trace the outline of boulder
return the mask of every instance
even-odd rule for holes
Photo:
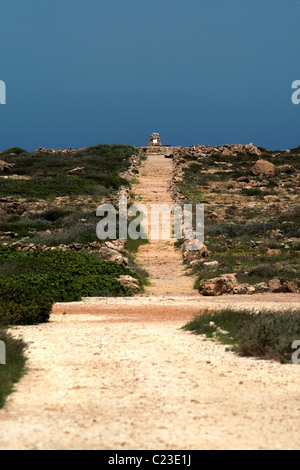
[[[248,155],[254,155],[259,156],[261,155],[261,151],[252,143],[245,145],[245,150]]]
[[[18,235],[19,234],[9,231],[7,232],[0,232],[0,237],[6,239],[13,239],[17,237]]]
[[[276,278],[273,279],[268,282],[269,291],[270,290],[272,292],[280,292],[282,287],[281,284],[280,280]]]
[[[267,252],[267,255],[272,256],[280,256],[281,254],[281,250],[279,249],[271,249],[269,248]]]
[[[240,182],[249,184],[250,182],[250,178],[245,176],[244,176],[237,178],[237,182]]]
[[[129,260],[118,251],[114,249],[108,248],[107,246],[103,245],[102,245],[99,251],[99,252],[104,259],[115,262],[119,264],[124,264],[125,266],[128,265]]]
[[[269,289],[268,285],[264,282],[262,282],[254,285],[255,291],[255,292],[260,293],[267,292]]]
[[[282,291],[286,293],[298,293],[298,291],[294,284],[293,283],[289,281],[284,281],[282,285]]]
[[[128,289],[134,292],[138,292],[140,290],[140,286],[139,281],[131,276],[125,275],[121,275],[117,280],[124,286]]]
[[[73,169],[68,172],[68,175],[73,176],[71,175],[80,176],[85,176],[86,172],[85,174],[85,168],[83,167],[78,167]]]
[[[216,267],[220,264],[219,263],[218,261],[212,261],[208,262],[204,262],[203,265],[207,267]]]
[[[286,165],[279,166],[278,169],[280,173],[285,173],[290,174],[295,172],[295,167],[291,165],[286,164]]]
[[[205,279],[201,281],[199,288],[199,293],[204,296],[219,296],[224,294],[233,293],[234,288],[238,286],[236,276],[233,272],[233,274],[226,274],[217,278],[211,279]]]
[[[15,165],[11,163],[8,163],[4,161],[0,160],[0,173],[4,173],[5,174],[10,173],[12,169]]]
[[[247,283],[242,283],[244,284],[238,284],[235,288],[234,286],[233,291],[232,293],[235,294],[239,295],[252,294],[255,292],[255,288]]]
[[[257,161],[250,171],[253,176],[264,176],[273,177],[277,174],[277,170],[276,166],[272,163],[268,161],[262,159]]]
[[[183,259],[185,264],[191,265],[191,263],[204,260],[210,258],[210,253],[207,249],[207,247],[198,241],[196,240],[192,240],[190,241],[186,241],[183,246]]]
[[[214,211],[215,212],[208,213],[207,216],[209,219],[219,222],[226,220],[221,216],[221,215]]]

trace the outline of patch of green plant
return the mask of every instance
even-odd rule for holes
[[[296,147],[291,149],[291,153],[296,154],[300,154],[300,146]]]
[[[137,278],[135,273],[123,266],[113,262],[103,261],[99,257],[81,253],[64,252],[59,250],[42,252],[38,251],[26,253],[7,247],[1,247],[0,252],[0,322],[6,324],[31,324],[43,322],[48,320],[53,302],[60,302],[79,301],[82,297],[101,296],[129,296],[133,294],[116,279],[121,275],[130,275]]]
[[[264,194],[261,189],[257,188],[253,188],[249,189],[242,189],[241,194],[245,196],[260,196]]]
[[[22,180],[0,179],[0,196],[13,196],[38,199],[46,199],[61,196],[70,196],[77,197],[81,195],[101,195],[105,190],[116,191],[121,185],[129,186],[129,182],[118,175],[130,167],[130,156],[138,154],[138,149],[132,146],[118,145],[100,145],[80,150],[70,154],[40,152],[28,153],[21,150],[13,152],[14,149],[10,149],[2,154],[6,162],[14,164],[14,173],[25,176],[29,176],[31,180]],[[85,168],[85,176],[68,175],[69,171],[78,167]]]
[[[294,351],[292,348],[292,343],[300,338],[300,310],[294,311],[281,312],[275,311],[249,312],[249,310],[240,310],[226,309],[219,312],[210,312],[206,311],[200,315],[183,327],[186,331],[190,331],[196,334],[204,335],[208,338],[217,340],[225,344],[230,345],[233,351],[243,356],[257,357],[276,360],[282,363],[291,363],[291,358]]]
[[[11,336],[6,330],[0,328],[0,341],[4,341],[6,348],[6,365],[0,365],[0,409],[4,406],[6,402],[7,396],[14,391],[14,384],[18,382],[25,373],[26,358],[25,353],[26,344],[20,339],[16,339]]]

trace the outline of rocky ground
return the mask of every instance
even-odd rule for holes
[[[200,293],[204,295],[222,295],[222,293],[243,294],[251,294],[255,292],[296,292],[300,286],[299,270],[300,238],[300,198],[299,193],[300,149],[277,151],[271,151],[250,145],[226,145],[217,147],[199,146],[172,149],[174,168],[170,189],[176,202],[203,203],[205,207],[205,252],[190,254],[185,261],[191,266],[198,279],[197,283],[200,287]]]

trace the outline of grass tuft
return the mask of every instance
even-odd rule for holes
[[[186,331],[190,331],[196,334],[204,335],[208,338],[217,340],[224,344],[230,345],[232,350],[242,356],[246,356],[277,360],[282,363],[291,363],[294,351],[292,348],[293,341],[300,340],[300,310],[295,311],[291,310],[284,312],[273,311],[251,312],[248,310],[240,310],[226,309],[219,312],[208,312],[207,310],[183,327]]]

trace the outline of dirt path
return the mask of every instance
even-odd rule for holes
[[[297,449],[299,445],[299,397],[300,383],[299,368],[295,366],[242,358],[225,351],[224,347],[184,332],[180,328],[203,308],[217,309],[229,306],[255,309],[300,307],[300,294],[281,295],[225,296],[218,298],[200,298],[192,289],[193,279],[186,276],[179,254],[169,241],[143,246],[139,253],[139,261],[152,275],[152,285],[144,296],[128,299],[87,299],[82,302],[55,305],[49,324],[14,328],[13,333],[28,342],[29,372],[17,386],[17,392],[11,396],[6,407],[0,411],[0,449],[114,449]],[[167,183],[172,167],[171,161],[157,156],[150,156],[144,167],[137,195],[148,205],[154,202],[168,202]]]
[[[300,386],[299,367],[290,365],[282,366],[278,363],[241,358],[225,351],[224,347],[184,332],[180,328],[191,316],[190,311],[176,310],[170,320],[167,314],[173,311],[169,299],[164,311],[155,308],[144,314],[144,305],[140,303],[139,310],[117,305],[113,306],[110,299],[103,299],[101,307],[91,302],[79,305],[57,305],[49,324],[30,327],[17,327],[14,332],[30,342],[30,372],[18,385],[17,392],[11,396],[8,406],[0,412],[0,449],[241,449],[297,449],[299,445],[299,392]],[[72,309],[79,314],[61,314]],[[300,303],[293,295],[291,301]]]
[[[146,295],[197,295],[193,288],[195,279],[187,274],[186,268],[182,265],[182,253],[174,248],[174,239],[170,238],[169,240],[151,240],[150,244],[141,246],[138,253],[137,259],[138,263],[146,269],[150,275],[151,286],[146,289]],[[137,197],[137,202],[141,202],[146,205],[149,215],[151,204],[167,204],[172,207],[173,203],[169,190],[169,184],[171,179],[173,167],[173,163],[172,159],[166,158],[162,155],[156,154],[149,154],[140,171],[139,184],[134,187],[134,192]],[[149,225],[151,225],[149,216]]]

